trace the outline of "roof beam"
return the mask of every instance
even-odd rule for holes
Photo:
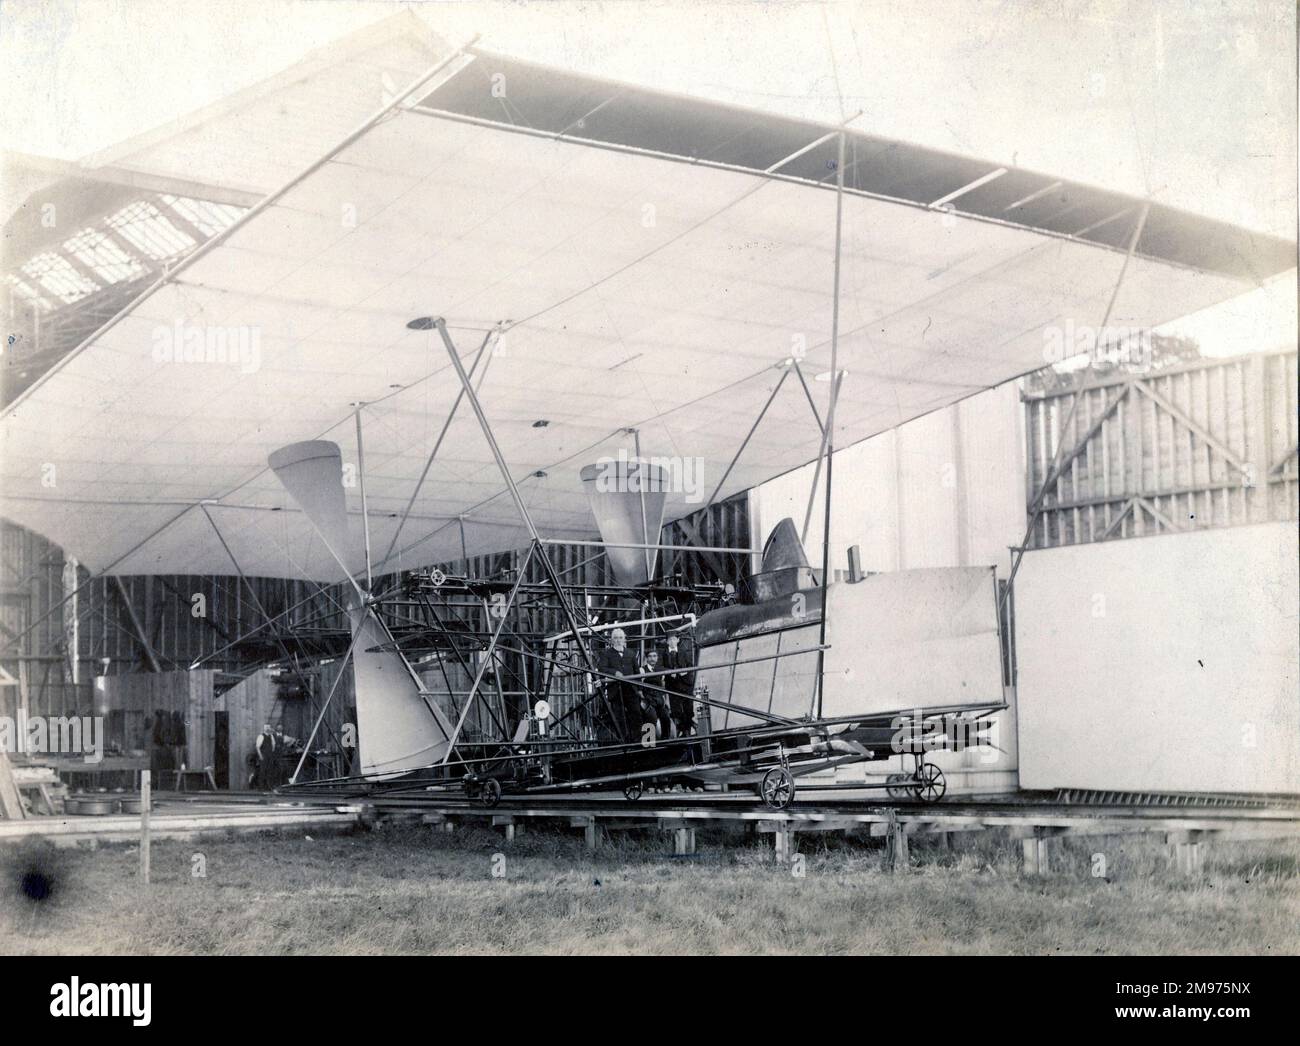
[[[1063,185],[1063,181],[1057,180],[1042,188],[1016,201],[1004,208],[1004,213],[1008,213],[1036,200],[1050,193]]]
[[[127,612],[137,640],[142,649],[151,668],[154,673],[160,673],[162,669],[153,647],[130,599],[120,575],[114,575],[115,588]]]
[[[998,178],[1007,173],[1007,168],[1000,167],[930,203],[929,207],[936,208],[941,207]]]
[[[765,169],[763,173],[768,174],[774,173],[795,160],[816,148],[843,135],[841,130],[831,131]],[[846,126],[863,114],[863,110],[859,109],[856,113],[844,120],[842,126]]]
[[[133,188],[148,193],[164,193],[250,209],[264,198],[264,194],[253,190],[221,185],[115,166],[95,168],[75,167],[70,176]]]

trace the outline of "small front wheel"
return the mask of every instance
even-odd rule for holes
[[[915,779],[915,790],[917,798],[925,802],[932,803],[939,801],[946,792],[946,779],[941,769],[933,763],[925,763],[918,769]]]
[[[639,781],[634,781],[626,784],[623,789],[623,793],[628,801],[635,801],[641,798],[645,789],[643,782]]]
[[[789,806],[794,796],[795,786],[792,775],[783,767],[775,767],[764,775],[759,793],[765,805],[774,810],[783,810]]]
[[[484,779],[481,785],[479,798],[483,805],[489,808],[494,808],[499,805],[502,795],[502,787],[495,778],[489,777]]]

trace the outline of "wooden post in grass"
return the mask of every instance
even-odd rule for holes
[[[793,843],[793,834],[790,829],[788,823],[778,823],[773,834],[774,842],[774,852],[777,863],[788,863],[794,848]]]
[[[147,885],[150,881],[150,852],[151,770],[142,770],[141,775],[141,830],[140,853],[140,876],[143,883]]]
[[[1048,839],[1041,835],[1036,834],[1021,839],[1022,853],[1022,872],[1028,876],[1046,876],[1049,872]]]
[[[586,849],[590,852],[594,852],[599,848],[600,838],[600,829],[595,818],[590,816],[576,816],[569,819],[570,827],[582,827],[584,831],[584,841]]]
[[[897,819],[897,811],[891,807],[888,811],[888,864],[890,872],[896,872],[905,871],[909,865],[909,847],[905,824]]]
[[[1171,833],[1166,836],[1166,843],[1174,848],[1174,862],[1177,872],[1185,876],[1198,877],[1203,873],[1203,851],[1200,831],[1186,831],[1184,832]]]

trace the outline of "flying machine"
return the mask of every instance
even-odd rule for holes
[[[821,642],[824,608],[834,602],[838,613],[862,621],[853,604],[879,595],[870,585],[819,584],[790,519],[781,520],[764,546],[760,570],[750,575],[741,599],[722,605],[716,594],[653,583],[655,548],[618,539],[661,527],[664,478],[649,461],[621,459],[585,469],[593,508],[620,584],[603,594],[633,603],[635,618],[614,613],[597,626],[588,614],[580,624],[568,585],[549,587],[570,629],[552,637],[511,628],[508,651],[543,667],[531,691],[468,734],[463,730],[474,703],[490,700],[483,678],[497,657],[528,561],[513,581],[484,582],[423,572],[405,581],[402,592],[430,614],[424,625],[397,640],[383,622],[384,601],[355,585],[349,609],[363,780],[306,782],[297,789],[309,792],[355,784],[367,792],[429,792],[451,784],[494,808],[506,792],[525,795],[577,790],[620,789],[628,799],[639,799],[648,787],[752,789],[770,809],[787,808],[801,776],[910,752],[916,762],[912,775],[893,775],[882,785],[892,795],[936,801],[946,793],[945,774],[924,756],[937,749],[959,751],[988,744],[989,716],[1002,709],[992,571],[924,571],[960,582],[948,606],[934,606],[944,589],[931,589],[928,614],[943,625],[926,638],[983,639],[983,655],[963,659],[974,680],[981,676],[991,691],[956,702],[934,692],[911,707],[882,709],[872,672],[846,679],[851,653]],[[341,449],[329,441],[308,441],[273,452],[268,464],[341,562],[349,552]],[[641,628],[645,637],[686,632],[699,655],[686,674],[670,668],[615,675],[591,655],[597,633]],[[701,707],[700,728],[678,736],[657,730],[653,714],[622,718],[618,690],[629,690],[643,708],[684,696],[663,685],[675,673],[704,679],[685,699]],[[473,656],[480,664],[463,700],[425,684],[408,658],[433,649],[439,658]],[[447,629],[430,599],[463,592],[484,600],[498,597],[509,592],[486,616],[495,625],[487,636]],[[558,675],[582,679],[579,694],[552,723],[550,700]],[[961,618],[972,584],[985,598],[982,630]],[[734,685],[738,666],[766,666],[765,678]],[[603,490],[593,480],[598,467],[614,472]],[[696,610],[681,612],[684,597]],[[727,692],[711,697],[710,684]]]
[[[278,187],[196,248],[21,392],[0,416],[0,512],[74,555],[91,577],[150,574],[291,578],[342,594],[359,742],[349,789],[465,789],[485,802],[565,788],[752,787],[770,807],[789,804],[800,777],[904,753],[916,768],[882,785],[896,794],[941,799],[946,784],[926,752],[978,746],[999,706],[996,583],[988,568],[835,580],[827,540],[813,568],[792,525],[779,525],[762,550],[690,542],[681,548],[755,560],[737,592],[656,571],[661,526],[816,461],[829,521],[834,451],[1043,367],[1045,339],[1071,321],[1103,343],[1112,331],[1145,330],[1242,293],[1294,263],[1294,244],[1070,180],[883,138],[847,122],[796,119],[535,66],[470,45],[437,48],[373,113],[323,151],[287,147],[287,126],[320,129],[367,107],[369,73],[316,68],[240,97],[238,112],[183,130],[161,159],[209,164],[232,127],[240,181]],[[676,632],[692,641],[699,728],[688,736],[620,732],[598,653],[617,623],[638,647]],[[618,575],[601,587],[566,579],[550,552],[562,544],[605,556]],[[513,574],[481,576],[446,565],[505,550],[522,550]],[[614,685],[664,697],[656,669]],[[355,92],[348,105],[318,106],[326,90]],[[653,463],[664,457],[682,466],[661,485]]]

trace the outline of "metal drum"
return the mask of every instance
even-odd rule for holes
[[[65,813],[86,816],[101,816],[114,814],[120,811],[121,800],[110,796],[83,796],[74,798],[70,798],[65,801]]]
[[[143,801],[141,796],[137,794],[123,797],[120,801],[120,809],[122,814],[138,814],[142,813]],[[151,812],[156,806],[151,797],[150,806]]]

